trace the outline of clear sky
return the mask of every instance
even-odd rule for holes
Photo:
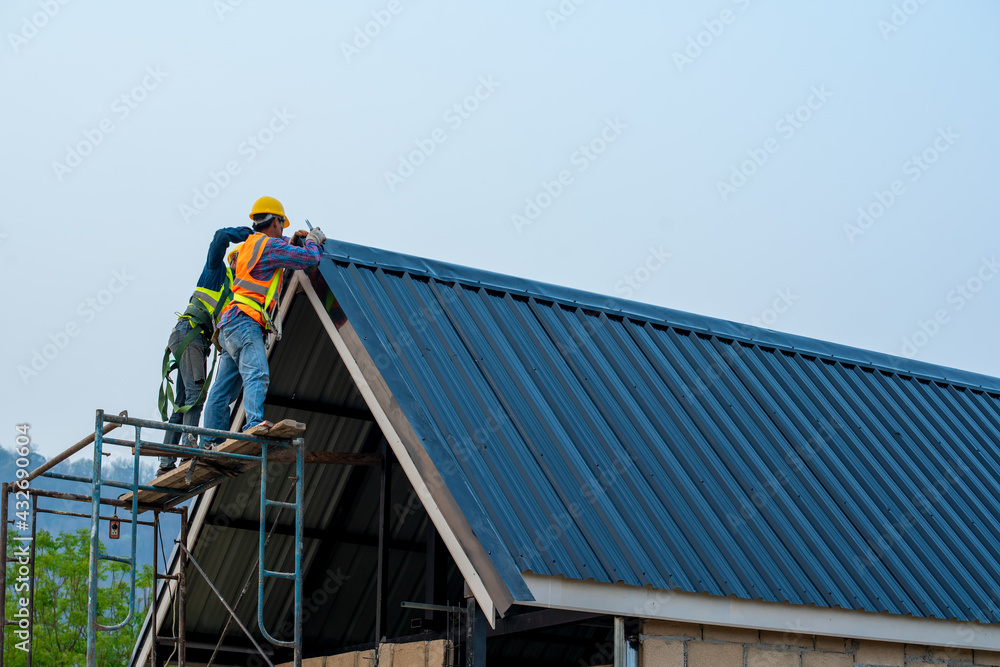
[[[174,3],[61,0],[7,0],[0,5],[2,98],[0,258],[8,302],[0,368],[0,445],[11,448],[17,423],[26,423],[42,454],[50,457],[93,430],[95,408],[153,418],[162,355],[175,315],[186,306],[215,228],[246,224],[252,201],[264,194],[282,199],[295,229],[319,224],[330,237],[609,294],[993,375],[1000,375],[1000,262],[997,185],[1000,169],[1000,4],[990,0],[848,0],[832,3],[723,0],[701,3],[610,2],[606,0],[463,3],[399,0],[348,2],[227,0]]]

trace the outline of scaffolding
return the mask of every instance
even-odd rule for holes
[[[188,511],[182,503],[246,471],[261,466],[259,543],[258,548],[258,628],[268,643],[294,650],[294,666],[300,667],[302,659],[302,572],[304,505],[305,425],[288,419],[268,429],[258,427],[240,433],[131,418],[125,412],[113,416],[98,409],[93,433],[18,481],[0,486],[0,541],[4,546],[4,557],[0,559],[0,608],[4,613],[2,628],[6,642],[6,628],[21,622],[7,618],[6,606],[8,562],[28,566],[27,663],[32,666],[33,646],[35,563],[35,529],[37,514],[54,514],[90,518],[87,642],[87,667],[96,667],[98,633],[118,630],[127,626],[135,616],[138,525],[153,527],[153,589],[149,619],[150,665],[157,667],[157,644],[168,643],[175,645],[179,667],[186,665],[185,609],[187,562],[198,571],[267,664],[274,664],[223,598],[187,547]],[[100,584],[99,565],[102,559],[128,565],[130,586],[128,613],[125,619],[108,625],[99,623],[98,592]],[[294,570],[285,572],[265,568],[265,518],[269,507],[294,511]],[[270,578],[292,580],[294,588],[294,626],[292,642],[273,638],[264,625],[263,607],[265,582]],[[7,548],[9,498],[12,493],[29,501],[32,534],[26,558],[11,558]],[[130,557],[101,553],[99,537],[101,521],[117,522],[117,508],[131,510]],[[158,572],[160,519],[162,512],[180,516],[180,539],[175,541],[179,563],[175,574]],[[278,501],[267,498],[268,461],[294,462],[295,499]],[[161,637],[156,634],[158,582],[163,581],[167,590],[172,583],[177,602],[178,636]],[[104,480],[102,470],[106,444],[129,448],[133,456],[132,482]],[[214,448],[195,448],[144,441],[141,429],[177,432],[220,439],[224,442]],[[155,480],[156,486],[138,483],[141,457],[164,456],[191,457],[177,469]],[[51,472],[52,468],[93,443],[93,473],[89,478]],[[90,485],[90,496],[30,488],[30,482],[39,476]],[[40,497],[91,504],[90,514],[38,507]],[[135,428],[133,440],[109,437],[109,432],[124,425]],[[102,487],[119,488],[126,492],[118,498],[103,497]],[[101,515],[104,506],[115,508],[115,516]],[[154,513],[151,521],[138,518],[147,511]],[[4,652],[0,649],[0,667],[4,667]]]

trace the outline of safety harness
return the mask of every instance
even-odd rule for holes
[[[188,319],[191,329],[181,341],[173,354],[168,345],[165,351],[162,363],[162,376],[158,399],[158,408],[163,421],[168,421],[167,408],[168,402],[174,413],[182,414],[199,405],[204,401],[213,376],[219,347],[215,337],[217,321],[233,297],[232,287],[233,275],[231,268],[227,265],[225,282],[219,290],[212,290],[202,287],[196,287],[187,307],[178,319]],[[179,368],[179,362],[188,346],[198,335],[203,335],[205,340],[215,343],[212,362],[201,391],[194,402],[181,406],[175,402],[173,384],[169,373]]]

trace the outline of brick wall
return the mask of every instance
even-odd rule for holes
[[[446,640],[415,642],[400,644],[385,644],[380,647],[378,667],[446,667],[453,663],[451,643]],[[302,662],[302,667],[372,667],[374,663],[374,650],[369,650],[307,659]],[[293,663],[284,663],[276,667],[291,667]]]
[[[918,667],[1000,666],[1000,652],[954,649],[819,636],[650,620],[643,623],[640,639],[639,666],[644,667]]]

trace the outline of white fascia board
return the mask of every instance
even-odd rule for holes
[[[497,608],[485,584],[433,496],[427,484],[421,477],[413,460],[407,450],[398,431],[390,420],[385,407],[378,400],[374,391],[340,332],[333,323],[308,279],[303,276],[299,283],[313,305],[317,315],[382,431],[427,513],[456,563],[491,627],[495,627]]]
[[[775,631],[785,633],[810,634],[890,642],[996,651],[1000,649],[1000,624],[994,625],[870,612],[714,596],[625,585],[576,580],[523,572],[525,582],[535,598],[534,602],[518,602],[524,605],[641,618]]]

